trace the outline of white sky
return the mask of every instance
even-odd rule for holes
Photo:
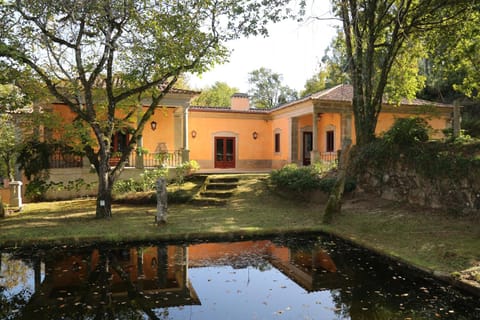
[[[212,85],[217,81],[225,82],[230,86],[238,88],[240,92],[248,93],[248,73],[261,67],[269,68],[274,72],[283,74],[283,84],[299,91],[303,89],[307,79],[311,78],[318,70],[319,63],[336,32],[334,26],[339,24],[337,20],[316,20],[307,18],[313,16],[325,18],[332,17],[329,0],[310,0],[307,9],[306,21],[299,23],[295,21],[289,20],[274,24],[269,29],[269,37],[244,38],[227,43],[227,47],[232,50],[229,63],[218,65],[200,77],[190,75],[189,82],[192,88],[201,89]]]

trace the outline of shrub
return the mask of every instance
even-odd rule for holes
[[[133,178],[121,180],[118,180],[115,184],[113,188],[113,192],[117,194],[121,194],[133,192],[141,192],[152,191],[156,189],[156,182],[160,177],[164,177],[168,174],[168,169],[164,168],[158,168],[154,169],[146,169],[143,173],[139,175],[140,179],[135,181]]]
[[[200,168],[198,163],[194,160],[183,162],[180,166],[176,167],[176,180],[177,184],[182,185],[185,181],[185,177],[191,174],[196,171]]]
[[[270,174],[270,180],[273,186],[277,188],[285,188],[297,192],[304,192],[318,189],[326,193],[330,193],[337,179],[333,177],[321,177],[327,168],[332,166],[316,165],[299,167],[295,164],[289,164],[278,170],[273,170]],[[348,177],[345,183],[345,192],[352,192],[356,187],[356,181],[352,178]]]
[[[409,118],[407,119],[397,119],[395,123],[390,130],[386,132],[382,138],[376,140],[371,143],[360,148],[355,148],[352,154],[353,161],[351,163],[350,172],[356,175],[364,173],[367,168],[383,171],[392,169],[400,165],[413,169],[424,177],[436,180],[443,178],[449,178],[456,181],[471,177],[473,173],[478,172],[480,165],[480,160],[474,157],[480,153],[480,143],[462,134],[458,139],[447,142],[428,141],[428,126],[424,119],[418,118]]]
[[[430,129],[429,125],[423,118],[415,117],[409,118],[400,118],[396,120],[391,128],[384,134],[383,139],[386,142],[390,144],[395,144],[401,146],[409,146],[419,142],[424,142],[428,141],[429,137],[428,133]]]
[[[47,182],[43,180],[38,178],[35,178],[29,182],[26,186],[25,191],[25,195],[27,199],[34,202],[41,201],[45,200],[45,195],[48,190],[49,186]]]
[[[277,187],[284,187],[291,190],[302,192],[315,189],[318,185],[320,179],[318,173],[314,167],[309,166],[303,167],[299,167],[295,164],[289,164],[278,170],[273,170],[270,174],[270,179],[273,185]]]
[[[156,182],[159,178],[164,177],[166,177],[168,173],[168,169],[163,167],[161,168],[149,169],[144,171],[140,176],[138,191],[148,191],[155,190],[156,188]]]

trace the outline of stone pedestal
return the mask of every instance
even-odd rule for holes
[[[166,179],[164,178],[159,178],[156,183],[157,206],[157,210],[156,214],[155,221],[157,225],[162,225],[166,223],[167,221],[167,210],[168,206],[167,201],[167,191],[166,184],[167,186]]]
[[[10,189],[10,206],[13,207],[18,208],[22,208],[23,204],[22,203],[22,191],[21,193],[22,182],[20,181],[10,181],[9,185]]]

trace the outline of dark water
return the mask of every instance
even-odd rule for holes
[[[144,244],[92,247],[67,247],[47,249],[13,250],[4,249],[0,256],[0,319],[356,319],[391,320],[398,319],[480,319],[480,302],[475,298],[461,293],[443,284],[363,250],[334,239],[317,236],[305,235],[262,240],[225,243],[167,244]]]

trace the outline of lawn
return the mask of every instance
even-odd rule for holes
[[[267,175],[243,176],[233,197],[227,206],[194,206],[186,204],[169,204],[168,215],[168,224],[158,227],[154,224],[155,204],[118,204],[113,206],[113,218],[106,220],[95,219],[95,199],[37,203],[27,204],[22,212],[10,216],[0,221],[0,245],[24,245],[46,243],[59,243],[75,241],[115,241],[189,239],[197,237],[251,235],[257,235],[291,231],[312,231],[319,230],[322,213],[319,208],[278,197],[267,188]]]
[[[95,199],[27,204],[22,212],[14,214],[0,220],[0,246],[39,245],[63,244],[74,242],[165,240],[179,240],[218,237],[218,238],[247,237],[277,233],[311,231],[328,232],[383,253],[390,255],[422,268],[448,273],[457,272],[480,265],[480,228],[479,217],[449,215],[445,213],[408,207],[397,203],[384,201],[363,195],[355,195],[344,201],[342,214],[336,218],[333,224],[328,226],[321,223],[324,203],[317,201],[310,201],[293,194],[277,193],[268,186],[268,175],[242,175],[237,190],[226,206],[195,206],[187,204],[169,204],[167,224],[159,227],[154,224],[155,204],[116,204],[113,208],[113,218],[106,220],[95,219]]]

